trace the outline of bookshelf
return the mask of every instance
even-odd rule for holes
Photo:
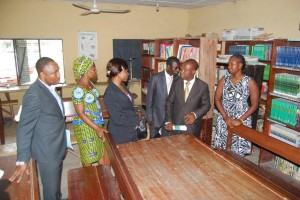
[[[142,100],[146,106],[146,92],[147,84],[152,74],[157,73],[163,70],[164,63],[166,63],[167,58],[171,56],[178,56],[180,61],[183,62],[187,59],[192,58],[198,61],[199,65],[198,73],[198,77],[202,80],[208,83],[210,92],[211,104],[214,105],[213,101],[216,73],[215,75],[216,67],[217,46],[218,42],[217,39],[214,39],[206,37],[202,37],[198,38],[166,38],[151,40],[145,40],[141,43],[154,43],[154,48],[153,55],[146,53],[142,53]],[[207,115],[203,117],[201,139],[210,145],[211,141],[213,112],[213,105],[211,109]],[[187,54],[181,58],[180,55],[184,55],[185,52]],[[189,54],[190,56],[186,55]]]
[[[141,101],[143,106],[147,105],[146,104],[146,102],[147,86],[151,76],[154,72],[154,40],[142,40],[141,55]]]
[[[225,54],[234,54],[238,53],[244,55],[248,55],[255,56],[259,57],[259,62],[264,63],[266,66],[264,72],[264,76],[263,81],[264,79],[262,95],[263,94],[267,94],[268,83],[269,79],[269,74],[271,62],[273,45],[276,40],[265,41],[253,40],[251,41],[226,41],[225,46]],[[266,99],[264,97],[261,101],[261,103],[265,104],[266,103]]]
[[[267,98],[264,126],[264,133],[274,137],[274,134],[283,135],[276,138],[283,141],[287,137],[292,138],[293,144],[297,142],[297,134],[299,140],[300,131],[299,120],[297,114],[299,110],[300,100],[297,90],[291,89],[297,87],[299,82],[297,78],[300,80],[300,41],[274,40],[273,44],[269,84],[269,90]],[[278,157],[263,149],[260,149],[259,163],[265,163],[272,160],[275,160],[275,168],[278,163]],[[280,109],[284,109],[284,111],[278,113],[278,105]],[[296,108],[295,112],[292,112],[293,108]]]
[[[264,125],[264,121],[265,119],[264,115],[266,108],[267,104],[267,100],[269,88],[270,67],[272,64],[271,65],[273,54],[273,48],[278,42],[282,41],[282,42],[287,40],[285,39],[273,39],[275,40],[263,41],[259,40],[241,41],[226,41],[225,44],[225,54],[233,54],[238,53],[244,55],[256,56],[259,57],[258,61],[266,66],[264,69],[263,81],[261,87],[261,94],[259,110],[259,116],[260,116],[258,128],[261,132],[264,128],[259,128]]]

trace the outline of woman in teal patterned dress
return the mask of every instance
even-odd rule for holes
[[[99,101],[99,94],[98,90],[94,87],[93,83],[97,81],[98,77],[95,65],[92,60],[87,58],[83,56],[75,60],[73,64],[74,77],[77,82],[72,92],[72,98],[76,113],[76,115],[72,123],[74,128],[74,132],[79,146],[80,154],[80,158],[83,166],[87,167],[92,165],[92,163],[98,162],[99,166],[103,164],[104,152],[104,144],[103,146],[104,133],[108,131],[103,128],[104,120],[103,122],[102,112]]]

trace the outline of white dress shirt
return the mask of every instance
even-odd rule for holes
[[[56,86],[51,85],[53,86],[49,86],[43,82],[43,81],[39,79],[39,82],[40,80],[42,84],[43,83],[49,90],[55,98],[60,108],[63,115],[64,115],[63,107],[62,104],[62,100],[58,93],[56,92],[55,87]]]
[[[173,76],[170,76],[165,69],[165,75],[166,79],[167,89],[168,95],[170,90],[173,80]]]

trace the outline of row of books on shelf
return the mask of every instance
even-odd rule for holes
[[[276,60],[276,66],[282,66],[293,69],[300,70],[300,47],[281,46],[279,46],[277,47]]]
[[[300,167],[278,156],[275,156],[274,164],[274,168],[275,168],[281,172],[290,176],[294,178],[295,179],[300,181]]]
[[[143,43],[143,53],[153,55],[154,53],[154,42],[149,42],[151,43]]]
[[[280,98],[274,98],[276,99],[272,99],[272,103],[271,107],[270,118],[283,123],[293,126],[300,127],[300,103],[291,101],[286,99]]]
[[[284,73],[279,73],[275,75],[274,86],[274,93],[276,93],[289,96],[291,97],[298,98],[300,97],[300,76],[292,74]]]
[[[194,60],[199,61],[200,49],[201,48],[190,46],[192,45],[179,45],[178,51],[177,53],[177,57],[181,62],[185,62],[183,61],[190,59],[196,59]]]
[[[300,134],[299,132],[286,127],[282,126],[278,124],[275,123],[270,125],[270,129],[269,134],[270,136],[288,144],[296,147],[300,147]]]
[[[172,56],[173,56],[173,45],[171,44],[160,44],[160,57],[163,58],[167,59],[168,58]]]
[[[252,47],[252,54],[253,56],[257,56],[260,60],[271,60],[272,50],[272,45],[270,44],[257,44],[253,46]]]
[[[185,45],[179,45],[177,55],[173,55],[173,45],[171,44],[160,44],[160,57],[163,58],[167,59],[168,58],[171,56],[177,56],[178,59],[182,62],[189,59],[194,59],[199,62],[200,48],[196,47],[191,46],[193,45],[189,45],[183,44]]]
[[[257,44],[253,46],[252,47],[252,56],[255,56],[259,58],[259,60],[271,60],[272,50],[272,45],[270,44]],[[236,54],[249,55],[250,50],[250,46],[248,45],[233,45],[229,46],[229,54]]]
[[[234,54],[235,54],[249,55],[249,45],[231,45],[233,46],[229,46],[229,54],[233,55]]]

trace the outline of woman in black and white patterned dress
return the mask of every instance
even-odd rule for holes
[[[213,147],[225,149],[228,135],[227,126],[237,126],[241,124],[251,127],[252,122],[250,116],[254,113],[257,108],[259,104],[259,89],[254,79],[242,73],[246,65],[245,58],[241,55],[237,54],[230,57],[228,64],[228,68],[229,74],[222,77],[218,84],[215,94],[215,105],[220,113],[216,117],[216,130]],[[244,139],[234,134],[232,144],[232,151],[244,156],[245,155],[251,154],[251,142]],[[250,101],[251,106],[249,106],[247,101],[250,95]]]

